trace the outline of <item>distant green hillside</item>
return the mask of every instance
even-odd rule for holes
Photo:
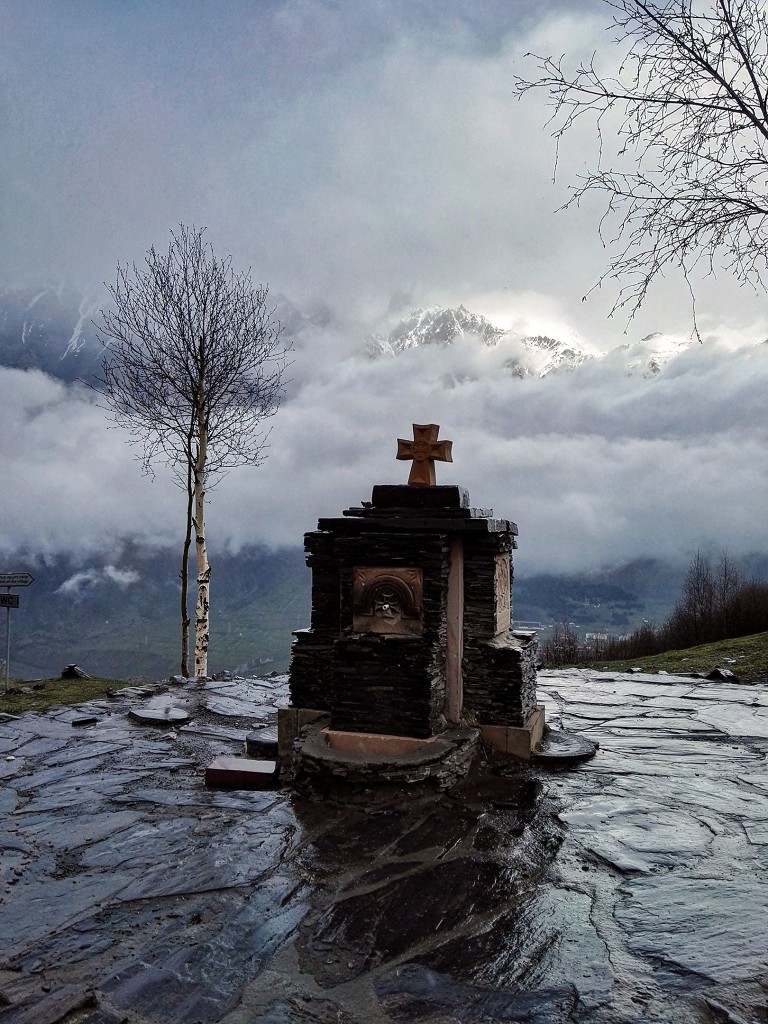
[[[20,592],[20,608],[12,613],[11,673],[30,679],[57,676],[68,663],[78,664],[90,675],[122,679],[144,676],[157,680],[179,671],[179,552],[150,549],[126,543],[112,555],[83,561],[64,555],[42,559],[23,553],[3,558],[4,571],[30,571],[36,582]],[[293,631],[310,625],[310,575],[299,547],[272,550],[252,545],[235,554],[211,551],[212,577],[210,671],[233,670],[244,672],[284,671],[288,666]],[[514,616],[516,621],[574,622],[580,634],[587,630],[628,631],[648,619],[660,622],[669,615],[677,598],[684,567],[645,559],[608,571],[577,575],[526,575],[518,570],[514,583]]]
[[[620,671],[636,666],[652,672],[661,670],[673,673],[709,672],[716,666],[732,670],[743,682],[768,681],[768,631],[741,638],[726,640],[677,651],[671,651],[638,659],[607,662],[594,662],[590,667]]]
[[[513,592],[514,614],[516,620],[549,623],[573,623],[578,631],[601,631],[621,633],[640,627],[644,620],[662,622],[670,613],[678,597],[680,585],[685,569],[683,564],[672,564],[653,559],[644,559],[611,569],[571,575],[541,574],[529,576],[516,569]]]
[[[12,561],[32,573],[36,581],[21,593],[20,609],[12,614],[11,672],[28,678],[56,676],[68,663],[78,664],[91,675],[118,678],[145,676],[158,679],[180,671],[180,593],[178,555],[174,552],[127,546],[111,564],[104,558],[80,563],[64,556],[44,563],[20,556]],[[293,630],[309,625],[309,576],[301,549],[268,550],[251,546],[235,555],[212,552],[211,636],[209,670],[280,671],[287,669]]]

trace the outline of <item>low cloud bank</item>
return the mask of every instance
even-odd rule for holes
[[[768,344],[729,345],[713,340],[689,347],[652,380],[628,372],[620,354],[589,362],[573,371],[519,380],[504,367],[519,345],[513,338],[492,350],[467,337],[448,348],[420,348],[391,359],[369,360],[356,340],[317,332],[304,337],[296,352],[290,397],[273,422],[268,461],[261,468],[234,471],[211,494],[208,536],[211,545],[236,549],[244,544],[298,545],[317,519],[368,499],[373,483],[406,481],[407,465],[394,461],[396,438],[410,436],[411,422],[439,422],[442,436],[454,440],[454,463],[438,466],[438,481],[468,486],[473,502],[517,522],[520,529],[520,571],[579,571],[647,556],[685,558],[698,547],[725,547],[734,555],[768,548],[761,511],[768,503],[768,426],[764,412],[768,364]],[[6,496],[0,539],[1,551],[108,553],[123,537],[157,545],[178,545],[183,527],[184,497],[160,467],[155,482],[143,477],[122,432],[110,429],[89,393],[68,389],[40,373],[0,369],[0,386],[7,399],[0,411],[0,426],[6,439],[0,465]]]
[[[123,588],[139,581],[139,574],[132,570],[121,570],[112,565],[108,565],[103,568],[91,568],[75,573],[61,584],[54,593],[73,596],[79,596],[85,591],[106,582],[112,582]]]

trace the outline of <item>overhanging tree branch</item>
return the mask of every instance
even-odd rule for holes
[[[562,58],[535,56],[539,74],[531,79],[516,78],[517,96],[542,88],[549,94],[553,111],[549,120],[558,152],[562,140],[584,117],[593,117],[598,141],[597,167],[575,183],[565,207],[576,205],[589,193],[602,193],[607,202],[600,227],[601,238],[612,251],[609,267],[595,287],[612,278],[620,288],[612,310],[625,309],[631,319],[643,302],[650,284],[668,268],[679,267],[687,278],[702,259],[711,273],[722,263],[741,283],[764,288],[768,250],[768,23],[764,5],[758,0],[675,0],[653,3],[642,0],[603,0],[613,13],[613,40],[624,54],[615,75],[597,68],[597,55],[568,75]],[[615,129],[618,142],[606,167],[608,125]]]

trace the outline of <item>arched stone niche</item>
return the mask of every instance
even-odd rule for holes
[[[422,570],[413,568],[368,567],[354,567],[352,576],[353,604],[353,631],[361,633],[370,632],[379,634],[402,635],[421,635],[423,631],[422,604],[423,584]]]

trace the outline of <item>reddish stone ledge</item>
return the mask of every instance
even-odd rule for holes
[[[371,756],[380,755],[393,755],[406,754],[420,750],[435,741],[437,737],[417,738],[395,735],[345,731],[326,728],[320,731],[330,748],[337,750]]]

